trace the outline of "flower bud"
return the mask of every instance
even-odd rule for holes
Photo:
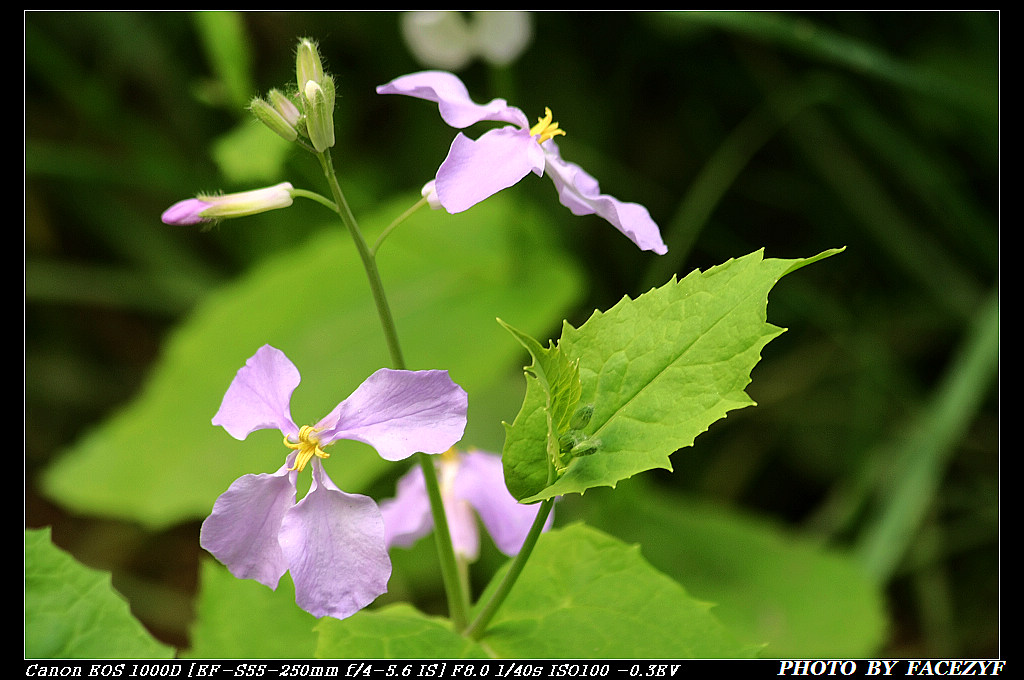
[[[281,91],[273,88],[268,95],[271,103],[273,107],[290,125],[295,126],[301,117],[301,113],[291,99]]]
[[[295,141],[298,135],[294,122],[290,122],[279,110],[263,99],[255,98],[250,103],[250,110],[256,118],[277,134],[288,141]],[[297,107],[295,110],[297,123],[298,113]]]
[[[272,186],[250,191],[219,195],[200,195],[195,198],[181,201],[172,206],[163,213],[162,220],[165,224],[180,225],[192,225],[224,218],[231,218],[247,216],[290,206],[293,201],[291,192],[293,187],[290,183],[285,182]]]
[[[578,408],[570,420],[569,429],[581,430],[589,423],[593,415],[594,407],[591,403]]]
[[[575,445],[570,451],[570,455],[575,457],[591,455],[599,451],[602,445],[602,440],[598,438],[590,438],[592,439],[587,439]]]
[[[326,76],[325,81],[326,88],[311,80],[306,82],[303,92],[305,99],[306,121],[306,132],[314,148],[319,152],[334,146],[335,140],[333,117],[334,91],[333,80]]]
[[[312,81],[320,84],[324,76],[322,64],[316,45],[310,40],[306,38],[300,40],[297,50],[296,65],[296,75],[299,92],[304,92],[307,81]]]
[[[437,210],[443,209],[436,192],[435,180],[431,180],[425,184],[421,190],[421,196],[427,200],[428,204],[432,209]]]

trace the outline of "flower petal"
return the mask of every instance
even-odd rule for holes
[[[432,530],[433,520],[421,466],[415,466],[398,480],[395,497],[380,502],[380,508],[385,528],[385,538],[387,546],[409,547]]]
[[[161,219],[165,224],[185,226],[193,225],[209,221],[208,219],[201,216],[201,213],[209,207],[209,204],[195,198],[191,198],[177,202],[162,213]]]
[[[545,172],[554,182],[561,203],[567,207],[576,215],[596,214],[608,221],[643,250],[651,250],[658,254],[665,254],[668,250],[661,237],[660,230],[645,207],[636,203],[625,203],[608,195],[601,194],[597,180],[577,165],[562,159],[555,143],[549,140],[544,145],[546,160]]]
[[[437,102],[443,120],[452,127],[463,128],[484,120],[509,122],[529,129],[529,121],[520,109],[508,105],[505,99],[495,99],[484,105],[477,104],[470,98],[467,88],[457,76],[443,71],[424,71],[399,77],[376,88],[377,94],[400,94]]]
[[[411,371],[381,369],[373,374],[316,426],[321,444],[325,446],[338,439],[350,439],[370,444],[385,460],[401,460],[417,452],[442,453],[461,439],[465,428],[468,399],[465,391],[450,379],[448,372],[443,370]]]
[[[516,555],[521,548],[539,510],[539,505],[526,505],[518,503],[508,491],[504,481],[504,475],[500,456],[480,451],[470,451],[460,455],[460,468],[455,478],[454,496],[471,504],[476,511],[498,549],[510,556]],[[553,515],[549,515],[545,530],[551,526]]]
[[[237,373],[229,387],[216,414],[212,420],[212,424],[223,426],[231,436],[243,441],[254,430],[276,428],[286,435],[295,434],[299,430],[292,420],[290,412],[290,402],[291,394],[300,382],[299,372],[282,351],[265,344],[246,363]]]
[[[505,127],[489,131],[474,141],[460,133],[454,139],[448,155],[437,172],[435,186],[439,202],[450,213],[454,214],[465,210],[494,194],[517,183],[532,171],[539,176],[543,173],[545,160],[543,151],[527,131],[511,127]]]
[[[319,460],[312,460],[313,481],[309,493],[286,513],[280,530],[280,544],[295,584],[297,605],[316,617],[329,616],[340,619],[350,616],[369,604],[386,591],[392,568],[384,542],[384,526],[379,509],[372,499],[359,495],[348,494],[338,489],[326,475]]]
[[[278,536],[285,512],[295,504],[296,473],[288,471],[290,461],[273,474],[247,474],[238,479],[216,500],[211,514],[202,524],[199,544],[227,567],[236,578],[253,579],[273,589],[287,569],[287,562],[278,542]]]

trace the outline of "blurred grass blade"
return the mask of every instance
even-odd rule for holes
[[[675,15],[685,21],[704,24],[738,33],[826,62],[833,63],[859,73],[938,99],[962,109],[994,121],[998,112],[997,103],[985,90],[970,83],[953,80],[942,75],[895,58],[874,46],[820,26],[805,16],[758,12],[698,11],[694,12],[681,12]]]
[[[897,455],[895,481],[875,522],[863,532],[858,549],[861,558],[871,574],[881,581],[889,578],[914,539],[924,515],[935,499],[946,463],[987,395],[998,370],[999,350],[999,315],[998,292],[994,292],[980,310],[961,349],[951,362],[928,410],[922,414],[905,442],[901,442]]]
[[[223,89],[223,105],[241,108],[247,107],[254,91],[251,69],[252,57],[248,47],[248,37],[240,13],[225,11],[200,11],[194,13],[195,24],[210,64],[219,86]]]

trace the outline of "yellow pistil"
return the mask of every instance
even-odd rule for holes
[[[552,113],[549,107],[545,107],[545,116],[538,119],[538,123],[530,129],[531,136],[538,136],[538,143],[542,143],[552,138],[557,135],[566,135],[565,131],[559,128],[557,122],[552,122]]]
[[[311,426],[302,426],[299,431],[298,438],[299,442],[291,442],[287,435],[284,439],[284,443],[288,448],[299,451],[295,463],[289,470],[301,472],[314,455],[321,458],[328,458],[330,454],[326,453],[320,448],[318,439],[316,437],[316,430]]]

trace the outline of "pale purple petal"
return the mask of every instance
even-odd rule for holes
[[[597,181],[576,164],[562,160],[554,141],[545,141],[546,163],[545,172],[552,180],[558,192],[560,201],[576,215],[596,214],[608,221],[643,250],[653,251],[658,254],[665,254],[667,250],[658,227],[644,206],[634,203],[624,203],[608,195],[601,194]]]
[[[398,481],[395,498],[383,501],[380,506],[385,525],[386,540],[389,547],[408,547],[433,530],[435,526],[421,466],[415,466]],[[475,516],[469,504],[450,493],[452,485],[451,477],[456,477],[460,466],[459,459],[449,461],[441,458],[439,474],[445,512],[454,551],[472,562],[479,556],[479,533]]]
[[[434,525],[421,466],[415,466],[398,480],[395,497],[381,502],[380,509],[384,522],[386,543],[388,547],[408,547],[430,532]]]
[[[400,94],[423,99],[437,103],[442,119],[450,126],[461,129],[483,120],[508,122],[529,129],[529,123],[524,113],[516,107],[510,107],[504,99],[495,99],[484,105],[476,104],[470,97],[467,89],[460,79],[451,73],[440,71],[426,71],[402,76],[376,88],[377,94]]]
[[[460,440],[465,430],[468,399],[465,391],[451,380],[446,370],[410,371],[381,369],[373,374],[316,426],[321,444],[325,446],[338,439],[349,439],[363,442],[373,446],[381,457],[392,461],[401,460],[417,452],[432,454],[444,452]]]
[[[165,224],[187,226],[210,221],[200,216],[201,212],[210,206],[206,203],[196,198],[192,198],[177,202],[165,211],[162,215],[161,219]]]
[[[476,516],[471,505],[467,502],[453,497],[446,500],[444,504],[446,520],[448,524],[453,549],[456,554],[471,562],[476,560],[479,556],[479,547],[480,539]]]
[[[317,618],[327,616],[341,619],[351,616],[386,592],[392,566],[385,546],[384,527],[380,512],[373,500],[365,496],[349,494],[339,490],[328,478],[317,458],[311,462],[313,480],[309,493],[287,512],[282,523],[279,538],[295,587],[297,605]]]
[[[438,170],[435,186],[439,202],[450,213],[457,213],[465,210],[496,193],[517,183],[532,171],[539,176],[543,174],[545,161],[543,151],[527,131],[511,127],[490,130],[475,141],[459,133],[453,142],[447,157]]]
[[[455,479],[454,496],[471,504],[476,511],[498,549],[510,556],[517,554],[521,548],[539,510],[539,504],[526,505],[518,503],[508,491],[504,481],[504,475],[500,456],[472,450],[460,456],[460,468]],[[553,515],[549,515],[545,529],[550,528]]]
[[[295,434],[298,430],[291,417],[289,404],[292,393],[300,381],[299,372],[289,359],[280,350],[265,344],[246,363],[237,373],[226,393],[212,423],[223,427],[233,437],[242,441],[254,430],[276,428],[286,435]]]
[[[273,474],[247,474],[236,480],[216,501],[211,515],[203,522],[200,534],[200,545],[224,564],[235,577],[255,580],[274,589],[289,565],[278,543],[278,535],[285,512],[295,504],[296,485],[296,473],[288,471],[288,462]]]

